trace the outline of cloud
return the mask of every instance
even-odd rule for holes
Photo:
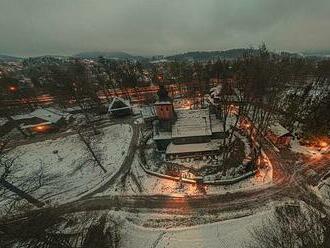
[[[27,55],[54,54],[71,54],[83,51],[124,51],[141,54],[155,54],[163,53],[167,54],[191,50],[213,50],[256,45],[263,41],[275,49],[303,50],[310,49],[329,49],[330,29],[326,27],[330,21],[330,16],[327,12],[330,8],[330,1],[326,0],[309,1],[305,0],[173,0],[32,0],[25,1],[16,0],[0,0],[0,53]]]

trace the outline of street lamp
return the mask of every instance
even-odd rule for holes
[[[13,86],[9,86],[9,90],[12,92],[15,92],[17,89],[17,87]]]

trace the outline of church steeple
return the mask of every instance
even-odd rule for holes
[[[164,86],[160,86],[159,90],[157,94],[158,96],[158,100],[155,104],[155,108],[158,119],[162,121],[168,121],[173,120],[174,116],[174,111],[173,102],[171,98],[169,96],[167,91]]]

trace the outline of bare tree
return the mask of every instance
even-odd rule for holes
[[[89,139],[88,139],[82,131],[79,128],[76,130],[81,140],[85,145],[88,151],[92,157],[95,162],[96,162],[97,166],[101,168],[101,170],[105,173],[107,173],[107,171],[103,165],[102,164],[98,156],[94,150]],[[96,137],[96,135],[93,136]]]
[[[70,214],[63,216],[48,212],[44,212],[35,215],[31,215],[27,218],[21,219],[18,221],[4,222],[0,223],[0,243],[1,247],[15,247],[48,248],[70,248],[83,247],[87,248],[91,247],[104,248],[118,248],[120,239],[120,224],[104,215],[100,216],[94,212],[83,212],[78,214]]]
[[[285,82],[288,79],[282,75],[283,69],[279,59],[270,53],[263,43],[257,51],[257,54],[246,54],[243,59],[237,62],[238,80],[238,90],[243,99],[244,103],[242,106],[242,115],[251,122],[250,133],[250,138],[255,141],[256,149],[257,153],[256,156],[259,156],[263,145],[263,136],[273,119],[274,114],[278,109],[278,98]]]
[[[308,247],[319,248],[324,248],[329,247],[329,238],[325,236],[328,235],[330,227],[325,224],[324,217],[316,210],[308,206],[301,207],[301,206],[290,205],[288,206],[281,206],[276,208],[274,217],[266,219],[261,226],[254,228],[251,232],[252,240],[246,244],[246,247],[251,248],[262,248],[266,247],[273,248],[304,248]]]
[[[83,240],[82,248],[92,248],[96,247],[103,248],[115,248],[119,247],[118,245],[120,238],[118,230],[116,225],[112,225],[108,227],[106,227],[107,220],[106,216],[101,216],[98,220],[91,224]]]
[[[22,199],[24,199],[34,206],[39,207],[39,208],[44,206],[45,204],[32,196],[31,194],[23,189],[20,188],[14,184],[10,182],[7,179],[11,172],[15,161],[15,158],[11,158],[7,156],[4,150],[4,146],[3,145],[0,149],[0,186],[8,190],[18,196]]]

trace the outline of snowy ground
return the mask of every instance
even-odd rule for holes
[[[114,125],[103,129],[103,135],[101,134],[99,138],[92,140],[92,146],[100,157],[101,162],[108,172],[105,174],[95,163],[87,149],[80,139],[78,135],[72,135],[57,139],[20,146],[9,152],[8,157],[17,157],[8,180],[16,185],[29,189],[34,197],[53,203],[61,203],[71,200],[78,195],[82,194],[103,183],[114,173],[119,169],[126,155],[131,139],[133,130],[130,125]],[[1,204],[5,204],[9,202],[10,192],[0,196]],[[41,186],[39,188],[39,177]]]
[[[219,248],[223,247],[230,248],[235,248],[244,247],[251,239],[251,232],[254,227],[258,227],[263,224],[263,221],[272,217],[274,210],[273,206],[257,210],[258,212],[232,214],[234,213],[216,215],[212,214],[198,214],[190,216],[164,214],[156,213],[135,213],[131,212],[107,210],[97,211],[81,212],[62,216],[63,221],[58,227],[59,233],[64,234],[75,234],[71,239],[72,244],[83,241],[90,226],[100,225],[102,218],[106,223],[103,230],[105,230],[110,226],[113,232],[117,226],[120,239],[119,243],[119,247],[126,248],[181,248],[185,247],[198,248]]]
[[[132,195],[130,194],[160,194],[178,196],[194,195],[213,194],[224,194],[228,192],[242,191],[252,189],[268,187],[272,185],[271,169],[267,174],[259,174],[246,179],[238,183],[231,185],[204,186],[203,188],[197,187],[193,184],[184,183],[182,184],[173,180],[165,179],[150,175],[145,173],[141,167],[136,157],[135,158],[132,165],[132,169],[124,184],[119,180],[116,186],[101,193],[97,196],[116,194]]]
[[[245,243],[250,240],[250,232],[252,228],[261,225],[263,220],[271,215],[273,211],[266,211],[250,216],[208,224],[182,228],[172,228],[160,229],[146,228],[138,226],[126,221],[122,227],[122,234],[121,247],[150,248],[180,248],[184,247],[197,248],[236,248],[243,247]]]
[[[319,195],[328,206],[330,206],[330,177],[328,177],[328,178],[321,182],[318,186],[314,187],[315,192]]]
[[[329,152],[329,147],[320,149],[319,148],[311,147],[313,146],[307,147],[309,146],[303,146],[299,144],[299,141],[296,137],[295,139],[291,141],[291,149],[293,152],[300,153],[306,155],[310,157],[311,156],[315,157],[322,156],[323,153]]]

